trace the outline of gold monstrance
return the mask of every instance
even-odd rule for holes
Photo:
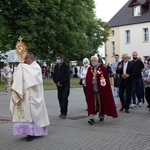
[[[17,39],[19,40],[16,45],[16,50],[18,54],[19,60],[20,63],[24,63],[27,52],[27,47],[23,41],[22,43],[23,38],[21,36]]]

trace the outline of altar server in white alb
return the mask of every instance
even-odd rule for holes
[[[12,86],[12,93],[10,103],[10,108],[12,116],[12,120],[14,123],[13,130],[13,134],[15,135],[19,135],[26,134],[27,136],[26,141],[32,141],[36,136],[40,136],[47,135],[48,125],[50,124],[48,116],[44,98],[43,86],[43,82],[41,70],[39,64],[34,61],[34,57],[32,53],[28,52],[26,55],[24,63],[19,63],[14,73],[14,80]]]

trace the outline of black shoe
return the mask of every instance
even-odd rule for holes
[[[62,118],[63,115],[61,114],[60,113],[59,118]]]
[[[94,119],[91,119],[87,122],[91,125],[95,124],[94,123]]]
[[[100,118],[99,121],[104,121],[104,118]]]
[[[123,111],[125,109],[122,107],[121,106],[120,111]]]
[[[124,111],[127,113],[129,113],[129,110],[127,109]]]
[[[34,138],[34,136],[28,135],[27,136],[26,141],[29,142],[33,140]]]
[[[62,113],[59,115],[59,118],[64,119],[66,119],[67,115]]]

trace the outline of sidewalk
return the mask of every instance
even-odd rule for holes
[[[119,117],[114,119],[106,116],[104,122],[99,122],[97,117],[93,126],[92,126],[87,123],[87,118],[86,105],[82,89],[78,88],[79,89],[71,89],[70,93],[69,102],[69,110],[67,119],[59,119],[59,109],[56,90],[45,91],[45,99],[48,112],[51,124],[49,127],[48,136],[37,138],[30,142],[26,142],[25,137],[27,136],[14,136],[12,133],[12,129],[13,125],[10,119],[9,102],[10,96],[4,94],[4,92],[0,92],[0,150],[150,150],[150,113],[146,107],[147,104],[145,104],[141,107],[137,107],[133,109],[130,109],[130,113],[128,114],[124,112],[119,112],[119,108],[117,108],[118,113]]]

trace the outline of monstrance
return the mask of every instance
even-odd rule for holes
[[[19,63],[24,63],[27,52],[27,47],[25,43],[21,41],[24,39],[20,36],[18,39],[19,40],[16,45],[16,50],[18,54],[19,59]]]

